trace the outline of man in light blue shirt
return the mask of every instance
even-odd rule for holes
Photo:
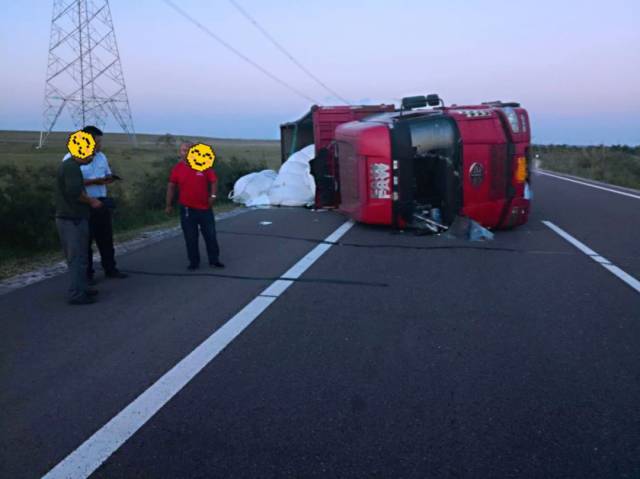
[[[108,206],[112,204],[112,200],[107,199],[107,185],[112,183],[114,179],[106,156],[101,150],[101,144],[103,133],[100,129],[94,126],[86,126],[83,131],[92,135],[96,142],[94,159],[91,163],[80,166],[87,194],[90,198],[97,198],[105,204],[102,208],[92,209],[89,221],[89,238],[87,276],[90,284],[95,284],[93,265],[93,254],[92,245],[94,238],[100,254],[102,266],[106,277],[122,279],[129,276],[117,270],[113,243],[112,212]],[[64,160],[71,156],[67,155]]]
[[[106,156],[102,151],[98,151],[94,157],[95,164],[92,163],[80,166],[85,182],[85,188],[90,197],[98,198],[107,196],[107,187],[106,185],[112,181],[112,173]],[[89,180],[94,180],[94,182],[89,183]]]

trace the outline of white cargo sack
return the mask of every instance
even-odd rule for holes
[[[310,145],[291,155],[281,167],[277,177],[271,186],[268,195],[271,205],[278,206],[302,206],[314,203],[316,187],[314,179],[311,175],[309,162],[315,157],[315,145]]]
[[[278,175],[274,170],[263,170],[263,171],[251,173],[240,178],[236,182],[233,189],[229,194],[229,199],[232,199],[234,202],[244,204],[247,206],[262,206],[270,204],[268,193],[274,181]]]

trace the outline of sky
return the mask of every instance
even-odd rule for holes
[[[581,1],[546,1],[450,0],[443,3],[429,0],[306,0],[236,0],[305,67],[353,104],[398,102],[403,96],[438,93],[446,103],[469,104],[490,100],[518,101],[530,112],[534,142],[542,144],[640,144],[640,4],[637,0]],[[312,104],[244,62],[179,15],[161,0],[111,0],[110,4],[135,128],[139,133],[166,133],[238,138],[279,138],[279,124],[300,117]],[[0,129],[39,130],[42,124],[43,97],[53,1],[42,0],[1,1],[0,32]],[[301,71],[226,0],[175,0],[183,9],[238,50],[319,103],[327,105],[342,103]],[[74,126],[64,111],[55,130],[70,130]],[[118,131],[118,124],[109,120],[106,131]]]

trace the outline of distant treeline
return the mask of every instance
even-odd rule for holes
[[[617,145],[607,146],[533,145],[533,157],[539,161],[540,168],[546,169],[604,182],[620,186],[640,189],[640,146]]]

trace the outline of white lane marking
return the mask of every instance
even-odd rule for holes
[[[637,292],[640,293],[640,281],[630,275],[604,257],[600,255],[590,248],[550,221],[541,221],[544,224],[560,236],[592,259],[627,284]]]
[[[276,300],[278,295],[265,296],[259,295],[159,379],[44,476],[43,479],[66,479],[87,478],[148,421],[172,398],[263,312]],[[297,278],[332,246],[324,243],[317,246],[286,273],[284,277]],[[330,242],[336,241],[346,233],[353,225],[353,221],[347,221],[324,240]],[[281,281],[276,279],[272,286]]]
[[[537,170],[537,173],[543,175],[548,176],[570,182],[582,185],[601,190],[637,199],[640,199],[640,195],[638,195],[618,190],[590,183],[569,178],[551,173],[545,171]]]
[[[333,245],[327,243],[331,243],[336,242],[353,226],[354,222],[348,221],[342,225],[326,238],[323,243],[319,244],[285,273],[280,277],[283,278],[274,282],[261,293],[262,296],[273,296],[278,297],[294,282],[289,279],[296,279]]]
[[[260,294],[260,296],[271,297],[279,297],[292,283],[292,281],[282,280],[276,280]]]
[[[330,243],[338,241],[354,224],[352,221],[348,221],[342,225],[324,240],[326,243]]]

